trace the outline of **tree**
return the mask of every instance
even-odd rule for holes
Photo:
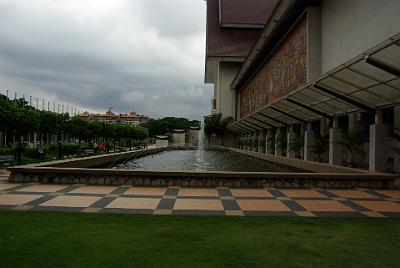
[[[329,135],[323,136],[323,137],[318,135],[315,139],[314,141],[314,145],[312,146],[313,152],[316,156],[316,161],[318,162],[322,162],[325,155],[329,150]]]
[[[92,138],[92,134],[90,130],[88,121],[86,121],[82,119],[77,117],[73,117],[70,121],[69,124],[69,128],[71,136],[78,139],[80,145],[82,141],[88,141]]]
[[[343,141],[339,142],[346,150],[348,154],[348,164],[353,167],[357,166],[356,165],[355,159],[357,155],[362,155],[363,158],[366,153],[362,148],[362,147],[365,143],[369,141],[369,136],[367,131],[363,129],[352,129],[343,135]]]
[[[173,131],[173,129],[188,129],[189,127],[196,126],[200,126],[200,122],[196,120],[189,120],[185,118],[165,117],[166,118],[158,119],[151,119],[149,122],[141,124],[140,126],[148,129],[149,133],[148,132],[149,136],[161,135],[165,135],[168,131],[169,132]]]
[[[287,147],[287,138],[283,135],[279,135],[277,138],[276,143],[276,147],[280,150],[281,150],[284,156],[286,155],[285,152],[285,151]]]
[[[304,135],[300,135],[302,136],[298,136],[293,140],[291,141],[289,145],[290,149],[294,151],[295,155],[295,157],[300,157],[300,152],[301,150],[304,146]]]

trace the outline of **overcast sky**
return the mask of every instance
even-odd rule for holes
[[[116,107],[115,112],[126,112],[133,111],[150,115],[151,117],[178,116],[199,119],[210,111],[211,86],[203,85],[205,40],[205,2],[201,0],[15,0],[0,0],[0,89],[2,94],[6,88],[13,92],[43,98],[73,107],[84,108],[94,111],[103,111],[111,105]]]

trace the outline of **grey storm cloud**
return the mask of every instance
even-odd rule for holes
[[[196,119],[209,112],[212,87],[203,84],[205,40],[205,2],[200,0],[112,0],[0,0],[0,90],[6,88],[30,95],[95,111],[103,111],[112,104],[117,112],[135,111],[148,114],[152,117],[173,116],[181,116]]]

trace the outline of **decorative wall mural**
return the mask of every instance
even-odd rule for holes
[[[241,90],[239,94],[240,100],[240,117],[242,118],[262,107],[266,106],[270,102],[291,91],[296,89],[301,85],[306,83],[307,79],[307,21],[305,17],[298,24],[285,38],[271,56],[245,86]]]

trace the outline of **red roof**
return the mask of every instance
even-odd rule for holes
[[[278,1],[279,0],[207,0],[207,46],[206,51],[207,57],[236,57],[245,58],[257,40],[261,29],[265,24],[272,13]]]
[[[253,28],[221,28],[219,22],[219,0],[207,0],[207,42],[206,53],[207,57],[246,57],[252,47],[258,38],[261,29]],[[249,15],[250,18],[251,13]]]
[[[220,0],[220,23],[223,27],[231,25],[245,24],[250,25],[259,26],[263,26],[271,15],[275,7],[279,0]]]

